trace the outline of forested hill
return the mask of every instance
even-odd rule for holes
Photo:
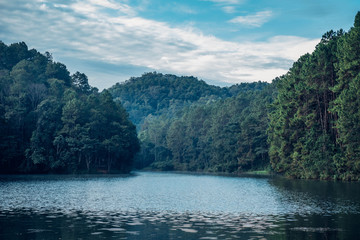
[[[151,169],[217,172],[240,172],[244,170],[264,169],[271,164],[271,170],[293,178],[360,180],[360,12],[355,17],[354,26],[347,32],[342,30],[326,32],[313,53],[309,53],[299,58],[285,75],[278,78],[271,84],[258,83],[237,85],[229,88],[222,88],[210,86],[192,77],[180,77],[152,73],[146,74],[140,78],[132,78],[128,82],[117,85],[110,90],[114,97],[125,105],[133,119],[140,125],[139,136],[142,145],[141,152],[136,161],[136,167],[147,167]]]
[[[138,135],[141,142],[141,151],[135,162],[135,167],[140,168],[146,167],[151,169],[211,172],[238,172],[242,170],[265,168],[269,165],[266,129],[268,125],[267,114],[267,107],[273,98],[273,88],[266,82],[244,83],[222,88],[209,85],[203,81],[193,77],[178,77],[174,75],[155,73],[147,73],[137,78],[132,78],[126,82],[117,84],[109,89],[116,101],[120,101],[129,113],[133,122],[137,123],[138,129]]]
[[[264,88],[260,90],[250,90],[241,92],[236,96],[204,104],[196,103],[186,108],[176,118],[154,117],[146,121],[139,133],[139,137],[141,141],[141,153],[136,160],[136,167],[140,168],[145,167],[158,170],[171,170],[184,171],[236,173],[251,170],[267,169],[269,165],[267,137],[268,115],[269,105],[273,100],[275,91],[272,85],[264,84]]]
[[[78,72],[71,75],[64,64],[53,61],[50,53],[42,54],[33,49],[29,50],[25,43],[15,43],[8,46],[0,41],[0,173],[42,173],[55,172],[60,173],[99,172],[127,172],[131,170],[133,157],[139,148],[135,127],[129,120],[126,112],[120,104],[114,102],[110,93],[106,90],[100,93],[94,88],[89,85],[86,75]]]
[[[169,118],[175,117],[183,108],[197,102],[200,104],[206,104],[217,100],[235,96],[240,92],[245,92],[250,90],[261,89],[265,87],[266,83],[256,82],[258,83],[245,83],[222,88],[221,87],[209,85],[203,81],[191,76],[189,77],[179,77],[174,75],[157,73],[146,73],[139,77],[134,77],[123,83],[118,83],[109,89],[115,100],[121,102],[125,109],[129,112],[130,118],[137,126],[139,130],[147,117],[158,116],[165,116]]]

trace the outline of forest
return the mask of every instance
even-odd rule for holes
[[[262,84],[255,83],[247,84],[245,83],[233,85],[226,88],[210,85],[192,76],[184,76],[180,77],[169,74],[163,74],[155,72],[145,73],[140,77],[133,77],[126,81],[115,85],[108,90],[113,96],[115,101],[120,101],[129,113],[130,120],[139,128],[143,125],[147,117],[160,116],[165,116],[169,118],[177,117],[184,108],[196,103],[202,105],[222,99],[235,96],[240,92],[255,88],[257,89],[262,88]]]
[[[360,180],[360,11],[355,18],[354,25],[347,33],[342,30],[336,31],[330,31],[324,34],[320,42],[313,53],[304,55],[296,62],[286,75],[275,82],[278,92],[277,97],[274,102],[269,117],[270,121],[268,131],[269,153],[271,165],[274,171],[293,177],[300,178],[355,180]]]
[[[78,72],[71,75],[64,64],[53,61],[51,54],[47,53],[42,54],[33,49],[29,50],[25,42],[15,43],[8,46],[0,41],[0,168],[0,173],[75,173],[118,172],[125,173],[131,170],[134,155],[140,149],[135,127],[131,122],[125,110],[119,103],[114,102],[109,92],[105,90],[99,93],[98,89],[91,87],[85,74]]]
[[[271,84],[262,82],[244,83],[222,88],[208,85],[204,82],[192,77],[179,77],[172,75],[165,75],[154,72],[116,85],[109,89],[115,100],[121,102],[137,124],[138,134],[141,144],[141,150],[135,161],[135,167],[139,169],[145,168],[155,170],[167,170],[209,172],[225,172],[230,173],[259,168],[265,168],[268,164],[266,132],[267,124],[267,106],[272,100],[274,91]]]
[[[275,79],[271,83],[259,82],[238,84],[228,87],[212,86],[194,77],[178,76],[153,72],[144,74],[140,77],[135,77],[101,92],[89,85],[86,75],[78,72],[71,76],[64,64],[54,62],[50,53],[41,54],[34,50],[29,50],[24,42],[7,45],[0,43],[0,132],[0,172],[129,172],[132,168],[167,171],[186,171],[228,173],[241,173],[245,171],[265,170],[293,178],[313,179],[360,180],[360,12],[355,17],[354,25],[349,31],[339,30],[325,33],[313,52],[301,56],[293,65],[286,74]]]
[[[135,161],[135,167],[156,170],[166,170],[237,173],[254,170],[267,170],[293,178],[315,179],[360,180],[360,74],[360,12],[355,17],[354,25],[348,32],[332,30],[324,34],[313,52],[304,55],[297,60],[285,75],[274,79],[271,84],[261,83],[244,83],[225,88],[211,87],[192,77],[187,78],[153,73],[144,74],[141,78],[133,78],[126,82],[116,85],[109,90],[116,100],[121,102],[137,122],[138,134],[141,144],[141,150]]]

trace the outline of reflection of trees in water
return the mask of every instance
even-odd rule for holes
[[[359,185],[358,183],[338,182],[307,180],[288,179],[280,177],[275,177],[269,181],[270,185],[275,187],[280,194],[279,201],[287,203],[281,205],[284,207],[290,207],[294,209],[286,212],[290,212],[288,213],[302,214],[331,214],[360,213],[360,198]]]
[[[285,208],[294,208],[291,210],[288,209],[284,211],[292,214],[284,218],[283,226],[285,235],[283,239],[353,239],[357,238],[356,233],[360,226],[359,221],[360,217],[359,194],[359,183],[332,182],[326,181],[300,180],[288,179],[280,177],[275,177],[269,181],[270,185],[275,187],[279,194],[279,199],[281,205]],[[282,201],[287,204],[281,204]]]
[[[0,211],[0,239],[19,239],[20,236],[31,239],[105,239],[113,238],[120,239],[220,239],[338,239],[354,239],[357,230],[360,225],[357,219],[360,215],[325,215],[321,214],[305,215],[248,215],[226,214],[193,213],[157,212],[129,212],[115,213],[93,212],[69,212],[65,214],[60,211],[34,211],[20,209],[14,212]]]
[[[17,212],[3,212],[0,216],[0,226],[4,229],[12,228],[11,232],[0,231],[0,238],[9,239],[17,239],[18,235],[27,236],[32,239],[60,239],[84,239],[115,238],[119,239],[123,238],[132,239],[219,239],[258,238],[281,234],[277,229],[281,227],[278,223],[281,218],[277,216],[263,216],[223,214],[184,213],[162,212],[140,212],[108,213],[70,212],[66,214],[48,211],[42,212],[20,210]]]

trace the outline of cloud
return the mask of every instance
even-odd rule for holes
[[[101,89],[109,86],[109,82],[123,81],[125,76],[131,76],[131,72],[137,75],[141,69],[183,75],[192,75],[206,80],[224,82],[231,84],[240,82],[263,81],[270,81],[275,77],[286,73],[292,62],[304,53],[313,51],[318,39],[310,39],[291,36],[278,36],[262,42],[233,42],[202,34],[199,30],[189,27],[173,27],[166,23],[147,19],[135,15],[131,7],[123,4],[121,8],[116,5],[108,4],[116,1],[104,1],[102,5],[93,0],[84,2],[81,9],[76,1],[72,1],[66,7],[42,2],[19,0],[14,0],[12,4],[4,4],[0,2],[0,26],[7,26],[6,31],[0,28],[0,39],[7,43],[25,41],[29,46],[37,49],[42,52],[50,51],[56,59],[65,59],[70,62],[64,62],[69,68],[85,72],[89,77],[90,83]],[[116,66],[120,69],[127,69],[126,74],[122,75],[115,71]],[[120,13],[116,15],[106,12],[114,9]],[[93,67],[97,62],[99,66],[112,66],[97,68]],[[101,82],[98,77],[103,77],[107,82]],[[86,62],[91,62],[86,72]],[[46,3],[46,11],[42,5]]]
[[[69,7],[78,12],[86,14],[95,13],[96,13],[101,9],[106,9],[117,10],[118,12],[119,13],[132,16],[136,14],[136,12],[130,6],[126,4],[120,3],[110,0],[94,0],[80,1],[78,0],[76,1],[70,5],[71,6]]]
[[[231,14],[236,12],[236,8],[235,6],[242,4],[247,0],[203,0],[201,1],[206,1],[215,3],[221,7],[222,11],[226,13]]]
[[[233,6],[225,6],[221,8],[223,9],[222,10],[226,13],[230,13],[228,14],[236,12],[236,8]]]
[[[232,23],[237,23],[250,27],[260,27],[265,23],[269,21],[273,15],[273,12],[271,11],[260,11],[262,12],[258,12],[252,15],[243,16],[239,16],[229,21]]]

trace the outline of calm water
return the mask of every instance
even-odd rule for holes
[[[360,232],[360,183],[343,183],[312,181],[288,180],[280,178],[267,178],[229,177],[162,173],[141,173],[128,176],[0,176],[0,239],[211,239],[358,239]]]

